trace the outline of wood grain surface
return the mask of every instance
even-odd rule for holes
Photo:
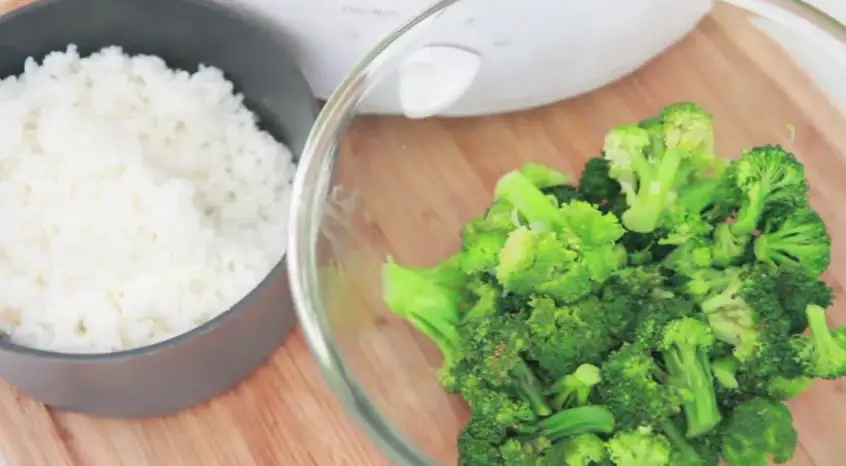
[[[497,177],[527,160],[538,160],[577,174],[584,159],[598,152],[604,133],[612,124],[640,119],[673,100],[697,100],[713,112],[718,126],[718,151],[729,156],[755,143],[780,143],[797,153],[806,165],[813,189],[813,202],[825,216],[834,239],[834,262],[826,277],[839,294],[830,319],[838,324],[846,324],[842,285],[846,279],[846,218],[838,207],[846,196],[845,119],[779,49],[748,25],[742,13],[721,5],[685,40],[625,80],[579,98],[527,112],[471,119],[408,121],[399,118],[365,117],[357,119],[344,137],[336,182],[355,191],[358,209],[350,217],[354,229],[340,228],[333,239],[348,248],[346,254],[330,247],[324,291],[340,345],[357,378],[393,424],[443,464],[454,463],[454,436],[464,418],[460,401],[441,392],[431,372],[439,357],[428,343],[388,314],[378,301],[378,264],[388,253],[405,263],[427,265],[457,248],[459,225],[485,208]],[[376,465],[389,464],[350,420],[324,383],[298,331],[263,368],[230,392],[201,406],[168,417],[138,421],[103,420],[49,410],[9,386],[0,383],[0,446],[9,466],[95,466]],[[801,438],[793,465],[837,466],[846,463],[846,399],[843,382],[821,382],[790,403]]]

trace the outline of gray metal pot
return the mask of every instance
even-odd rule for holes
[[[49,0],[35,3],[0,18],[0,77],[20,73],[26,57],[39,57],[74,42],[82,55],[109,45],[120,45],[129,53],[148,53],[160,56],[173,66],[193,71],[200,62],[221,68],[244,95],[246,104],[260,117],[264,128],[299,154],[319,110],[310,88],[290,56],[279,34],[256,19],[218,4],[197,0]],[[284,260],[252,293],[224,314],[184,335],[149,347],[109,354],[69,355],[33,350],[0,341],[0,376],[41,402],[60,409],[116,417],[152,416],[174,411],[213,397],[249,375],[279,346],[296,322],[290,298]]]

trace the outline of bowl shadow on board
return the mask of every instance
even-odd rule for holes
[[[262,128],[287,145],[298,158],[318,113],[317,100],[290,54],[282,34],[253,16],[206,0],[44,0],[0,16],[0,78],[21,73],[25,59],[31,56],[40,61],[48,53],[75,44],[82,57],[106,46],[118,45],[126,52],[158,55],[174,68],[194,72],[200,63],[218,67],[244,96],[245,103],[260,119]],[[30,396],[57,409],[111,417],[142,417],[166,414],[211,399],[246,378],[279,347],[296,322],[283,258],[266,278],[244,299],[211,321],[180,336],[147,347],[108,354],[69,355],[29,349],[4,341],[0,342],[0,376]]]

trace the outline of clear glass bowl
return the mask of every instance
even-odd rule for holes
[[[674,100],[693,100],[714,114],[719,154],[730,157],[755,144],[778,143],[794,152],[805,165],[812,188],[812,202],[825,218],[833,239],[833,261],[825,277],[839,295],[830,318],[838,324],[846,323],[842,294],[846,263],[841,237],[846,233],[846,217],[838,208],[846,193],[846,28],[831,16],[797,1],[737,0],[719,3],[691,34],[643,67],[612,84],[571,99],[532,110],[484,117],[415,119],[365,114],[389,76],[441,13],[461,6],[465,1],[441,1],[382,41],[341,85],[326,104],[305,151],[297,180],[288,257],[293,291],[304,333],[335,394],[396,465],[456,464],[456,435],[468,416],[462,400],[443,391],[436,376],[441,354],[427,339],[388,311],[381,298],[380,266],[389,254],[405,265],[428,266],[459,248],[459,227],[489,206],[495,180],[528,160],[544,162],[577,176],[585,159],[598,153],[605,132],[614,125],[638,121]],[[809,391],[790,402],[801,443],[793,464],[837,465],[846,455],[842,434],[846,429],[846,399],[841,382],[817,382]],[[820,1],[835,9],[837,1]]]

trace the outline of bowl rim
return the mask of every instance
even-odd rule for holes
[[[112,352],[70,353],[33,348],[14,343],[6,338],[0,338],[0,353],[7,352],[43,360],[75,364],[108,363],[118,363],[126,359],[158,354],[215,331],[237,315],[268,287],[278,280],[283,279],[287,280],[287,248],[271,269],[250,291],[235,303],[205,322],[186,331],[155,343]],[[196,8],[205,9],[232,22],[240,22],[250,27],[262,29],[268,39],[277,41],[291,63],[296,63],[289,45],[271,30],[258,14],[249,12],[234,3],[225,4],[217,0],[171,0],[181,2]],[[0,26],[23,15],[30,14],[55,6],[64,0],[36,0],[0,14]],[[295,78],[300,81],[298,86],[311,92],[311,88],[299,66],[295,66]],[[316,121],[319,114],[319,107],[315,98],[308,111],[310,120]],[[289,148],[295,157],[295,172],[299,170],[301,157],[293,148]],[[294,191],[292,186],[291,191],[292,196]]]
[[[319,294],[318,269],[315,251],[319,234],[319,226],[325,197],[330,193],[332,171],[336,161],[337,138],[349,120],[353,118],[359,100],[366,94],[368,82],[385,60],[389,59],[394,47],[423,23],[436,17],[446,9],[463,0],[439,0],[394,29],[374,46],[348,73],[326,102],[308,137],[294,183],[294,198],[290,212],[288,246],[288,268],[294,305],[307,345],[321,369],[324,379],[345,410],[358,424],[389,459],[403,465],[426,466],[437,464],[394,428],[375,406],[366,392],[351,373],[343,355],[335,343],[335,339]],[[835,18],[804,0],[713,0],[713,4],[727,3],[755,14],[781,22],[773,11],[807,21],[820,30],[846,42],[846,26]]]

